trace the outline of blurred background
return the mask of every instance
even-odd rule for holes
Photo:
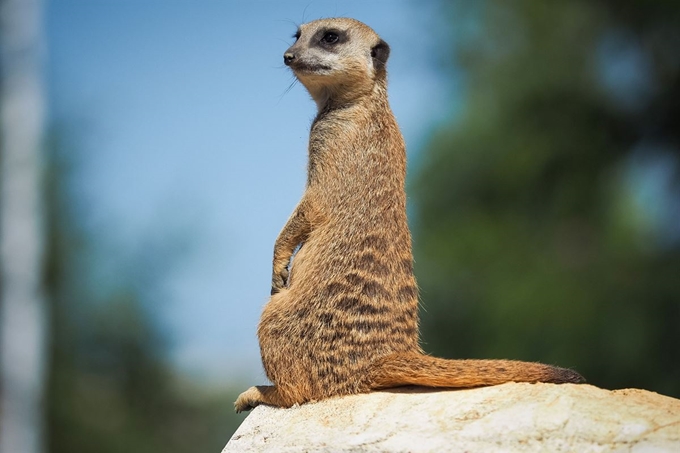
[[[350,16],[368,23],[392,46],[389,66],[391,103],[407,142],[409,157],[409,211],[422,303],[422,340],[426,351],[450,358],[507,358],[538,361],[576,368],[593,384],[606,388],[638,387],[680,398],[680,3],[598,0],[561,2],[481,0],[473,1],[317,1],[61,0],[0,0],[0,438],[0,452],[156,452],[220,451],[245,416],[233,414],[233,399],[248,386],[265,383],[255,333],[259,314],[268,297],[272,243],[304,190],[307,134],[316,107],[281,62],[298,24],[321,17]]]

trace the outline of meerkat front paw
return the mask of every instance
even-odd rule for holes
[[[252,387],[240,394],[234,404],[235,409],[237,413],[245,411],[249,411],[259,405],[261,401],[259,399],[261,393],[256,387]]]
[[[274,272],[272,278],[271,295],[278,293],[282,289],[286,287],[288,283],[289,273],[288,269],[285,267],[279,272]]]

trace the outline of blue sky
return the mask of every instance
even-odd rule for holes
[[[389,65],[391,104],[404,133],[412,162],[435,120],[453,111],[452,98],[434,67],[436,40],[429,30],[436,19],[433,9],[415,1],[323,1],[55,0],[47,4],[46,19],[49,63],[47,69],[51,119],[74,132],[82,160],[77,177],[78,195],[86,205],[84,223],[102,240],[99,246],[112,261],[101,265],[103,270],[125,268],[126,259],[145,254],[148,241],[172,241],[173,235],[185,236],[192,248],[159,284],[167,298],[153,310],[173,338],[172,359],[190,374],[219,382],[239,377],[262,380],[255,331],[259,314],[269,292],[271,252],[275,238],[304,189],[308,129],[316,108],[300,84],[286,92],[293,79],[281,60],[298,23],[321,17],[350,16],[370,24],[392,47]]]

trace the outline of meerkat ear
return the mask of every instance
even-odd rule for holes
[[[390,53],[390,49],[388,44],[384,41],[380,39],[380,42],[374,46],[371,50],[371,55],[373,59],[373,63],[376,70],[384,70]]]

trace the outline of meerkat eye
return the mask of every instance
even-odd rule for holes
[[[328,44],[334,44],[338,42],[339,38],[338,34],[333,32],[326,32],[322,38],[322,41]]]
[[[300,38],[301,34],[300,30],[297,30],[295,34],[294,33],[293,37],[296,41]]]

